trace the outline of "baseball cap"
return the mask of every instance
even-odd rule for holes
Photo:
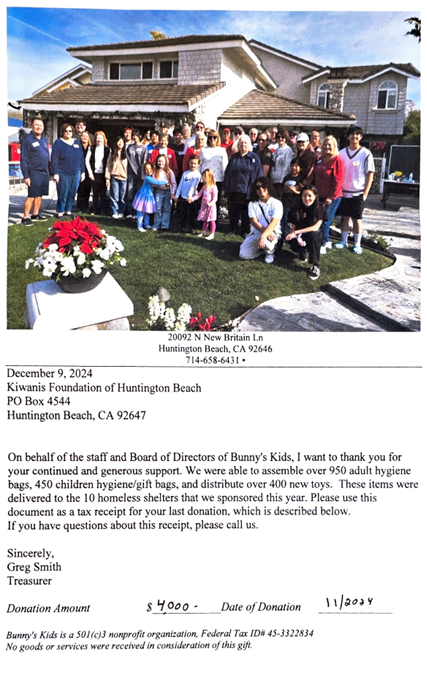
[[[304,142],[309,141],[309,138],[307,134],[305,133],[300,133],[297,138],[297,142],[301,142],[302,141]]]

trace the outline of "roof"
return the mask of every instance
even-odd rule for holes
[[[289,124],[302,124],[307,121],[318,122],[323,124],[346,125],[354,121],[354,115],[336,112],[318,106],[310,105],[285,97],[256,90],[252,90],[226,110],[218,119],[223,123],[232,120],[234,125],[240,122],[267,122],[267,120]]]
[[[138,85],[99,85],[91,84],[83,85],[78,88],[70,88],[56,92],[35,94],[32,98],[23,99],[22,103],[59,105],[66,104],[78,105],[91,104],[99,106],[106,105],[121,105],[132,104],[136,106],[140,104],[144,105],[151,104],[157,107],[163,105],[193,105],[224,87],[225,83],[217,83],[210,85],[198,85],[150,84],[145,84]]]
[[[309,61],[303,58],[285,52],[276,48],[253,39],[248,41],[252,48],[253,47],[263,49],[269,52],[290,60],[307,66],[312,69],[324,69],[321,65]]]
[[[330,78],[337,77],[347,79],[350,81],[365,81],[372,78],[381,73],[391,70],[397,71],[412,77],[420,78],[420,73],[416,67],[411,63],[395,63],[391,62],[388,64],[383,64],[335,67],[328,66],[320,68],[319,72],[310,75],[303,78],[303,82],[307,82],[323,74],[328,74]]]
[[[245,36],[237,34],[235,35],[226,34],[220,35],[191,35],[168,38],[159,40],[132,41],[128,42],[104,44],[88,45],[84,46],[68,47],[67,51],[83,50],[116,49],[129,49],[151,47],[155,48],[157,47],[172,46],[190,44],[211,42],[213,43],[234,40],[246,40]]]

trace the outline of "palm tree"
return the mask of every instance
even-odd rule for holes
[[[407,19],[404,21],[408,23],[412,25],[414,25],[412,29],[405,34],[406,35],[412,35],[416,38],[418,38],[418,41],[421,42],[421,19],[414,17],[412,17]]]

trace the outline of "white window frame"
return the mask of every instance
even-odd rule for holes
[[[169,58],[167,59],[163,59],[159,60],[158,71],[158,79],[165,80],[175,80],[178,78],[179,60],[177,59],[173,59]],[[161,74],[161,64],[166,62],[171,63],[172,66],[171,71],[172,75],[169,77],[162,77]],[[175,77],[173,74],[174,68],[174,64],[178,65],[177,66],[177,74]]]
[[[141,62],[135,61],[136,62],[120,61],[109,62],[109,81],[118,82],[129,82],[133,81],[138,80],[144,81],[153,80],[154,70],[154,64],[153,60],[146,60]],[[121,78],[121,70],[122,66],[131,65],[137,65],[137,63],[140,67],[140,78]],[[143,65],[146,63],[151,63],[152,67],[152,73],[151,78],[143,78]],[[119,64],[119,79],[111,79],[111,64]]]
[[[317,105],[321,107],[326,109],[329,108],[330,87],[328,83],[323,83],[318,87],[317,104]],[[320,97],[325,98],[325,104],[320,103]]]
[[[398,87],[395,81],[390,80],[386,80],[381,82],[378,88],[377,101],[377,110],[396,110],[398,103]],[[386,92],[386,98],[384,107],[379,107],[379,102],[380,92]],[[394,106],[389,105],[389,100],[392,95],[394,95]]]

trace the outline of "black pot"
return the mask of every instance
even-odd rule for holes
[[[101,283],[107,273],[108,270],[104,268],[99,275],[92,273],[88,278],[68,276],[62,277],[56,281],[59,287],[66,293],[84,293],[94,289]]]

